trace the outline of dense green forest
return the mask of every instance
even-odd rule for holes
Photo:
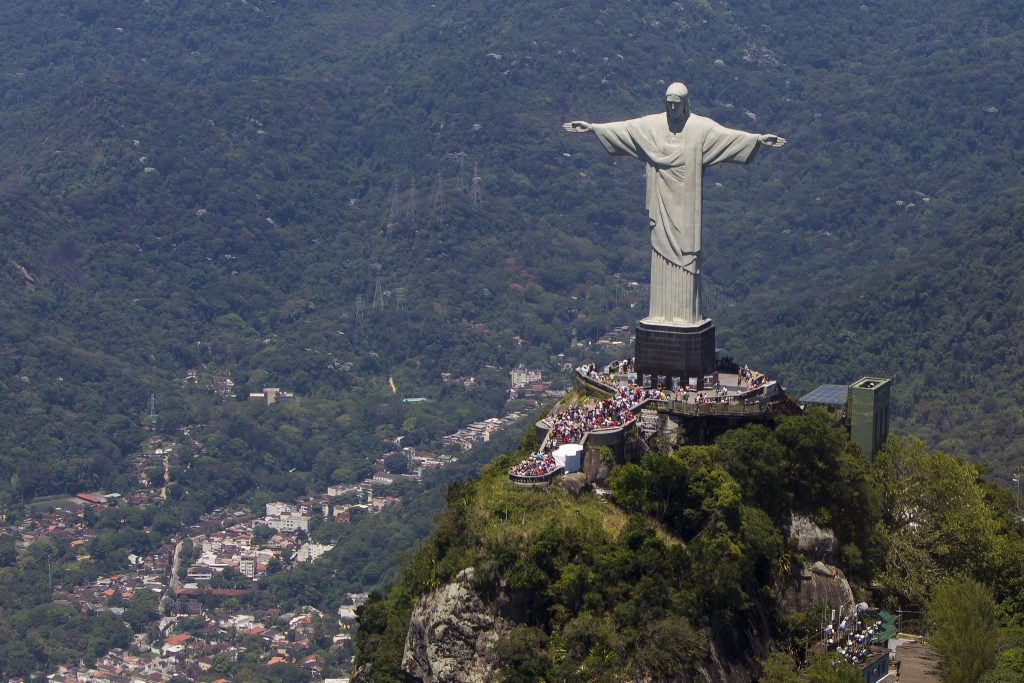
[[[792,3],[697,3],[552,6],[544,2],[466,4],[274,2],[257,5],[152,2],[130,10],[115,1],[13,3],[1,9],[4,52],[0,155],[0,229],[5,238],[2,363],[5,396],[0,486],[10,499],[93,486],[117,487],[150,393],[158,396],[165,430],[191,423],[265,418],[185,392],[174,379],[203,362],[235,378],[240,393],[270,382],[322,401],[299,418],[293,448],[319,452],[309,439],[329,439],[346,459],[398,434],[424,443],[465,421],[501,410],[500,372],[471,397],[441,386],[439,373],[472,374],[525,361],[554,371],[553,355],[638,316],[622,283],[647,279],[639,168],[607,158],[593,140],[561,135],[558,123],[569,117],[609,120],[655,111],[666,79],[690,83],[696,110],[731,126],[783,132],[792,144],[746,168],[715,169],[708,177],[705,241],[710,303],[726,347],[742,360],[781,376],[793,393],[872,372],[895,376],[899,426],[1010,474],[1021,402],[987,379],[1018,383],[1020,363],[1013,357],[1019,280],[1012,265],[1020,231],[1012,198],[1021,187],[1021,18],[993,2],[807,7]],[[280,455],[267,441],[247,440],[255,459],[277,458],[267,473],[309,469],[313,455]],[[429,395],[435,404],[404,405],[388,395],[386,377],[393,376],[403,396]],[[389,297],[373,309],[376,263]],[[479,202],[471,195],[473,167],[478,172]]]
[[[635,321],[647,304],[627,283],[647,281],[649,262],[639,166],[607,157],[592,138],[561,134],[564,119],[612,120],[657,111],[666,82],[686,81],[696,110],[734,128],[782,133],[791,143],[746,167],[715,168],[706,177],[704,243],[708,301],[722,344],[735,358],[783,379],[790,394],[868,374],[892,375],[896,427],[986,466],[1005,483],[1018,464],[1021,442],[1020,274],[1024,18],[1010,5],[981,0],[808,6],[795,2],[460,3],[287,1],[202,3],[190,1],[43,0],[0,5],[0,367],[0,501],[12,520],[37,496],[98,489],[127,492],[136,481],[127,461],[147,433],[149,398],[156,396],[156,431],[178,439],[167,503],[136,521],[139,533],[168,536],[215,506],[289,496],[366,476],[374,460],[396,443],[433,448],[442,434],[505,410],[508,369],[521,362],[555,376],[565,363],[593,356],[571,345]],[[329,604],[341,591],[386,583],[396,550],[413,548],[426,534],[443,486],[480,465],[473,460],[424,487],[421,516],[384,515],[360,521],[347,551],[346,574],[313,596]],[[269,385],[297,392],[300,401],[273,406],[216,395],[205,380],[230,375],[238,398]],[[46,598],[37,559],[24,579],[32,590],[10,587],[12,609],[33,609]],[[113,566],[130,544],[153,545],[129,534],[105,544]],[[441,373],[477,378],[473,389],[441,381]],[[182,380],[195,367],[204,382]]]

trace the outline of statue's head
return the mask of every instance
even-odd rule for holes
[[[690,115],[690,108],[688,94],[688,90],[684,84],[680,82],[674,82],[668,86],[665,95],[665,101],[666,111],[670,119],[677,121],[685,120]]]

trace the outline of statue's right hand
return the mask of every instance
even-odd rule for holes
[[[562,126],[565,131],[576,133],[588,132],[592,130],[591,124],[585,121],[579,120],[565,123]]]

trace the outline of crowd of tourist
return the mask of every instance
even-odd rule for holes
[[[750,369],[748,365],[743,365],[738,372],[738,386],[742,387],[746,382],[748,389],[756,388],[764,384],[767,380],[765,375],[755,370]]]
[[[600,429],[608,429],[620,427],[632,421],[635,417],[635,410],[639,404],[650,399],[667,400],[667,395],[663,390],[656,388],[645,388],[631,382],[617,388],[614,396],[593,404],[579,404],[571,406],[551,419],[552,426],[549,435],[548,440],[557,444],[580,443],[587,432]]]
[[[529,458],[517,464],[509,470],[510,475],[516,476],[533,477],[542,477],[556,470],[558,466],[556,461],[550,452],[538,452],[530,453]]]
[[[635,419],[638,406],[649,399],[664,401],[671,399],[695,405],[730,404],[737,403],[750,404],[751,400],[742,394],[729,395],[729,389],[719,385],[699,391],[684,386],[672,391],[661,386],[643,387],[636,383],[635,360],[631,358],[611,363],[603,373],[594,363],[579,368],[579,372],[615,391],[613,396],[595,403],[575,404],[548,419],[551,425],[545,444],[546,452],[537,452],[510,469],[510,476],[544,476],[557,468],[550,451],[559,445],[581,443],[589,431],[622,427]],[[745,383],[748,391],[762,385],[766,380],[763,374],[744,366],[738,372],[738,385],[741,389]]]
[[[684,389],[680,389],[675,392],[675,399],[684,403],[698,405],[725,404],[730,404],[734,403],[734,398],[720,393],[709,395],[698,392],[691,392]]]
[[[634,419],[637,406],[650,399],[667,400],[667,395],[662,389],[642,387],[633,382],[616,387],[614,396],[595,403],[575,404],[548,419],[551,425],[545,445],[545,451],[531,454],[527,460],[522,461],[509,470],[511,476],[543,476],[558,468],[550,452],[561,444],[580,443],[588,432],[599,429],[610,429],[624,426]],[[596,367],[590,366],[582,370],[599,378]]]
[[[579,368],[585,375],[610,387],[621,384],[623,375],[629,384],[634,384],[637,378],[634,358],[630,358],[613,362],[606,367],[607,372],[603,372],[594,364],[586,365]],[[717,384],[698,391],[686,385],[670,392],[674,399],[696,404],[723,403],[732,402],[732,398],[737,398],[736,394],[730,395],[726,387]],[[736,388],[745,393],[762,386],[767,382],[767,376],[745,365],[738,368]],[[664,387],[660,384],[656,388],[665,392]],[[707,393],[709,389],[714,393]]]

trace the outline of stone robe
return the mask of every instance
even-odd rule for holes
[[[625,121],[591,125],[608,154],[637,158],[646,164],[646,206],[650,220],[652,252],[651,306],[648,321],[690,326],[703,320],[700,304],[700,273],[702,182],[704,167],[723,162],[745,163],[751,160],[759,147],[759,135],[726,128],[705,117],[690,114],[678,134],[670,131],[667,114],[661,113]]]

